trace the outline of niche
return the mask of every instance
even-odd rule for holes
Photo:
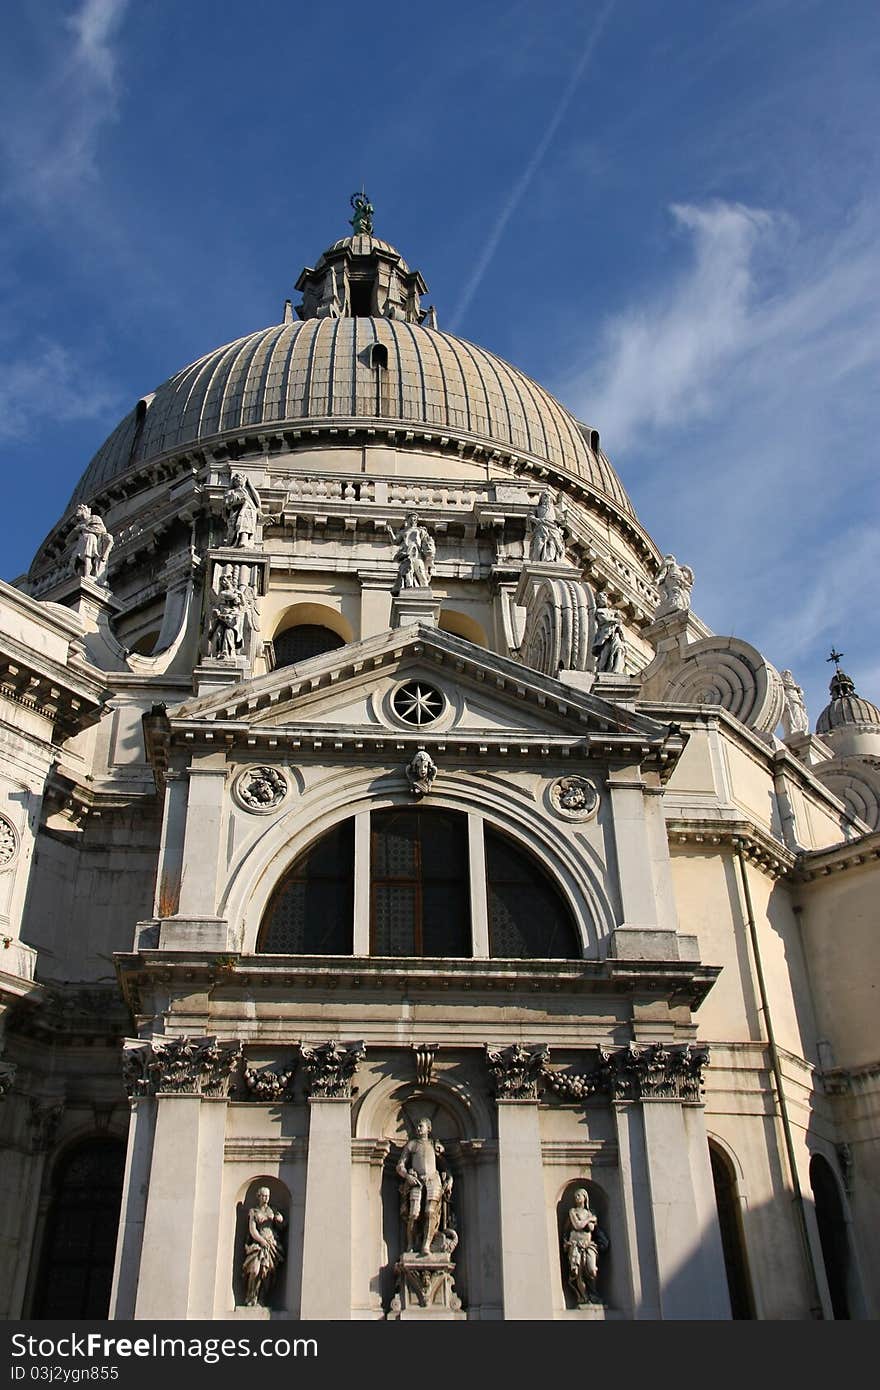
[[[605,1193],[593,1181],[577,1178],[567,1184],[557,1204],[557,1221],[559,1265],[566,1308],[573,1310],[594,1305],[610,1305],[612,1301],[610,1292],[613,1273],[611,1243],[608,1221],[608,1201]],[[583,1204],[575,1195],[584,1192],[588,1195]],[[583,1215],[588,1209],[592,1216]]]
[[[252,1306],[274,1311],[286,1310],[289,1306],[288,1292],[290,1277],[289,1248],[291,1201],[288,1187],[276,1177],[260,1176],[251,1181],[237,1204],[234,1247],[233,1294],[236,1307]]]

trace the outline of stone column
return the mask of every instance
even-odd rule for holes
[[[153,1142],[156,1124],[156,1102],[152,1097],[132,1098],[130,1116],[128,1142],[109,1315],[110,1319],[130,1320],[134,1318],[143,1239]]]
[[[546,1047],[524,1048],[517,1045],[503,1050],[487,1049],[487,1059],[496,1090],[498,1133],[498,1162],[503,1308],[504,1320],[550,1320],[553,1316],[553,1276],[547,1234],[547,1219],[537,1100],[537,1086],[542,1062],[548,1056]]]
[[[383,1218],[382,1185],[385,1161],[390,1151],[390,1141],[375,1138],[353,1140],[352,1149],[353,1166],[352,1269],[352,1318],[375,1320],[384,1318],[377,1274],[382,1263],[383,1235]]]
[[[352,1229],[351,1197],[352,1179],[351,1110],[352,1083],[358,1062],[366,1055],[362,1042],[342,1044],[331,1041],[314,1047],[302,1045],[302,1062],[309,1078],[309,1103],[310,1115],[307,1164],[302,1266],[302,1287],[300,1313],[302,1320],[346,1320],[352,1317]]]
[[[183,866],[178,913],[183,918],[213,918],[216,909],[217,879],[224,792],[227,772],[225,752],[194,756],[189,771],[189,786],[182,862]]]
[[[611,949],[615,957],[627,959],[679,959],[679,949],[675,923],[658,922],[658,910],[653,868],[655,846],[652,842],[645,799],[648,790],[638,765],[610,771],[608,777],[617,865],[617,875],[623,918],[612,934]]]

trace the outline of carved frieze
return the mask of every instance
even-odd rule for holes
[[[358,1064],[366,1057],[366,1049],[362,1041],[347,1043],[330,1041],[314,1046],[302,1045],[300,1050],[302,1061],[308,1077],[308,1093],[311,1098],[318,1099],[349,1098],[353,1095],[353,1080]]]
[[[523,1046],[518,1043],[503,1049],[493,1049],[486,1044],[486,1056],[496,1099],[511,1100],[532,1100],[537,1099],[542,1074],[549,1055],[549,1050],[545,1044]]]
[[[164,1094],[187,1094],[217,1097],[228,1095],[231,1075],[242,1059],[242,1048],[239,1042],[220,1044],[212,1037],[194,1039],[185,1036],[164,1040],[159,1039],[126,1047],[122,1059],[123,1079],[131,1098]]]

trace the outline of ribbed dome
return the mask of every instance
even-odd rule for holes
[[[880,727],[880,709],[869,701],[857,696],[853,680],[842,671],[837,671],[831,681],[830,685],[831,701],[817,718],[816,731],[818,735],[827,734],[845,727],[865,725]]]
[[[131,468],[166,453],[205,443],[225,434],[300,422],[348,424],[379,420],[385,425],[423,426],[537,458],[577,474],[632,517],[633,508],[606,457],[590,448],[575,418],[539,385],[492,353],[438,330],[394,318],[314,318],[267,328],[211,352],[170,379],[126,417],[94,457],[70,500],[69,508],[92,497],[110,481]],[[377,342],[387,349],[387,366],[377,371],[371,349]]]

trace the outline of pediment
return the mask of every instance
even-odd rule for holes
[[[271,734],[286,738],[306,736],[373,737],[414,735],[423,740],[519,737],[528,740],[602,738],[617,746],[623,740],[643,746],[645,754],[670,739],[670,728],[649,717],[584,692],[432,626],[418,625],[392,630],[260,677],[236,684],[168,711],[173,731],[224,727],[227,733],[248,731],[261,739]],[[392,700],[402,684],[428,685],[442,696],[443,712],[430,723],[407,725],[398,715]]]

